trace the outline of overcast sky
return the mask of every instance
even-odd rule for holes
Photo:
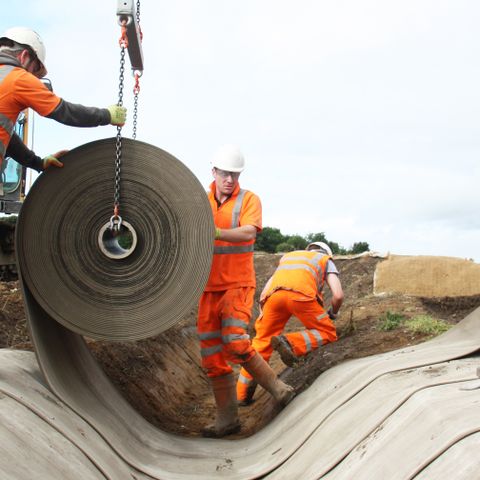
[[[247,164],[240,185],[257,193],[263,202],[264,226],[277,227],[285,234],[320,232],[347,248],[357,241],[367,241],[372,250],[398,254],[455,256],[480,260],[480,2],[476,0],[287,0],[173,0],[141,0],[141,14],[145,71],[141,81],[138,138],[166,150],[185,163],[206,187],[211,182],[210,158],[220,144],[235,143],[243,150]],[[37,30],[46,42],[48,75],[57,94],[68,101],[103,107],[118,101],[119,50],[115,0],[68,2],[61,0],[23,0],[2,14],[2,30],[10,26],[28,26]],[[80,130],[35,116],[35,150],[41,155],[117,134],[114,126]],[[132,77],[126,76],[125,104],[132,113]],[[131,121],[124,128],[124,136],[131,136]]]

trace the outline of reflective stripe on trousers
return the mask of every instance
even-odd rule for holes
[[[256,335],[252,341],[253,348],[268,362],[273,352],[270,342],[272,337],[282,334],[286,337],[296,356],[304,356],[324,344],[335,341],[337,339],[334,325],[321,305],[315,300],[301,301],[306,298],[294,291],[277,290],[268,298],[263,306],[262,315],[255,323]],[[284,333],[285,326],[292,315],[296,317],[305,325],[305,330],[288,333]]]
[[[208,376],[213,377],[227,374],[233,371],[227,362],[242,363],[249,360],[255,353],[252,347],[247,330],[250,319],[255,289],[251,287],[244,287],[220,292],[204,292],[200,300],[197,329],[200,342],[202,365],[207,371]]]

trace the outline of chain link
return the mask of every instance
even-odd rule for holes
[[[115,217],[119,218],[120,192],[120,175],[121,171],[122,149],[122,134],[121,136],[122,127],[117,125],[116,148],[115,177],[114,198],[114,215],[112,219]],[[125,43],[121,41],[120,45],[121,49],[120,54],[120,63],[119,86],[119,90],[118,105],[123,107],[124,70],[125,72]],[[118,224],[115,222],[114,226]]]
[[[137,0],[136,7],[136,16],[137,24],[140,25],[140,0]]]
[[[134,87],[134,98],[133,119],[133,126],[132,137],[135,141],[136,137],[137,127],[138,107],[138,98],[139,88]]]
[[[114,210],[113,215],[110,220],[110,229],[119,231],[122,221],[119,214],[120,208],[120,182],[121,172],[122,150],[122,126],[117,126],[116,145],[115,177],[114,190]],[[119,91],[118,106],[123,106],[124,73],[125,71],[125,49],[128,45],[128,40],[126,36],[126,20],[122,24],[122,35],[119,42],[121,50],[120,55]],[[141,72],[135,72],[134,100],[133,125],[133,131],[132,138],[136,140],[138,109],[139,79]],[[140,0],[137,0],[136,7],[136,19],[138,26],[140,22]]]

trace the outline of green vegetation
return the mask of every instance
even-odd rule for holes
[[[378,330],[389,331],[397,328],[405,321],[405,317],[401,314],[393,312],[388,311],[380,317],[377,327]]]
[[[283,235],[279,229],[270,227],[265,227],[257,236],[255,250],[271,253],[280,252],[286,252],[305,248],[309,243],[319,241],[327,243],[335,254],[355,254],[369,251],[369,244],[366,242],[355,242],[352,247],[348,249],[343,248],[336,242],[327,239],[323,232],[317,233],[311,233],[303,237],[299,235]]]
[[[283,242],[279,244],[278,244],[275,250],[277,251],[275,252],[281,252],[285,253],[287,252],[294,251],[295,249],[295,247],[289,243]]]
[[[388,311],[383,315],[381,316],[377,325],[377,330],[388,331],[393,330],[402,326],[408,331],[419,334],[423,334],[432,336],[436,336],[448,330],[452,326],[443,320],[435,319],[427,315],[420,315],[408,320],[404,315]]]
[[[427,315],[421,315],[416,317],[409,320],[405,321],[405,327],[409,330],[415,333],[428,334],[434,336],[436,336],[448,330],[452,326],[443,320],[435,319]]]
[[[17,215],[3,216],[3,214],[0,218],[0,220],[2,223],[11,224],[15,225],[17,220]]]

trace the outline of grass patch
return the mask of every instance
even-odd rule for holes
[[[438,320],[426,315],[422,315],[413,318],[409,320],[405,321],[405,327],[410,331],[414,333],[428,334],[429,335],[435,336],[445,332],[452,326],[443,320]]]
[[[405,320],[405,316],[401,314],[393,312],[388,311],[380,317],[377,327],[378,330],[387,331],[395,329],[399,327]]]

